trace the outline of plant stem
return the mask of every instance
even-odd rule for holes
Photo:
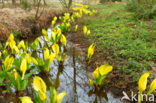
[[[142,97],[142,92],[139,92],[139,94],[138,103],[141,103]]]

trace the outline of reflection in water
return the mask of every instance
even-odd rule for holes
[[[86,69],[84,64],[80,61],[78,59],[74,53],[76,52],[72,52],[72,51],[76,49],[74,49],[71,51],[68,51],[68,55],[67,59],[64,64],[64,68],[62,73],[60,75],[60,85],[58,89],[57,87],[58,92],[63,92],[67,91],[67,95],[65,97],[63,101],[63,103],[100,103],[101,100],[101,103],[104,103],[108,101],[108,103],[120,103],[122,102],[118,99],[113,98],[113,97],[109,92],[109,97],[107,97],[107,95],[104,91],[96,92],[88,85],[88,77],[86,75]],[[51,73],[57,72],[58,67],[54,67]],[[50,77],[52,81],[55,81],[55,77]],[[112,99],[108,100],[110,96],[110,98]],[[111,102],[111,101],[115,101],[116,102]]]
[[[75,60],[75,48],[73,46],[73,53],[72,51],[73,55],[73,63],[74,73],[74,77],[73,75],[74,81],[73,80],[74,84],[74,89],[73,87],[74,91],[74,103],[78,103],[78,101],[77,96],[78,98],[76,87],[76,73]]]
[[[98,103],[98,98],[100,102],[101,103],[102,103],[102,98],[104,98],[107,102],[108,100],[108,98],[106,92],[103,90],[98,91],[90,90],[88,94],[89,97],[93,95],[95,95],[95,98],[94,103]]]

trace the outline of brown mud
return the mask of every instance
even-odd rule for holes
[[[10,34],[11,33],[15,33],[13,34],[17,35],[17,38],[22,39],[34,38],[40,35],[41,33],[41,29],[44,28],[48,28],[54,16],[59,16],[63,15],[63,12],[61,12],[60,8],[53,6],[52,8],[50,7],[46,7],[46,9],[42,14],[39,19],[36,20],[34,17],[35,17],[35,11],[32,10],[31,12],[26,11],[20,8],[0,8],[0,40],[1,42],[6,41],[6,40]],[[56,10],[53,10],[54,9]]]

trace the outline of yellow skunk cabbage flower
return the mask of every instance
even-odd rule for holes
[[[44,50],[44,58],[47,59],[49,58],[49,49],[46,48],[45,52]]]
[[[25,57],[26,60],[29,65],[32,61],[31,58],[28,53],[27,53]]]
[[[38,65],[38,64],[37,60],[33,57],[29,56],[29,54],[26,54],[25,58],[28,64],[30,64],[32,62],[37,65]]]
[[[93,86],[93,80],[91,79],[89,79],[89,85],[92,86]]]
[[[53,103],[61,103],[61,102],[63,98],[66,94],[66,92],[61,93],[57,95],[57,93],[54,87],[52,90],[53,98],[54,99],[50,101]]]
[[[19,50],[22,46],[24,50],[26,48],[23,40],[21,41],[20,42],[18,45]]]
[[[147,83],[147,78],[149,77],[150,73],[151,72],[146,72],[148,73],[143,74],[140,78],[138,83],[139,93],[138,103],[141,103],[142,97],[142,92],[145,91]]]
[[[83,30],[84,35],[88,34],[87,33],[87,27],[85,26],[84,25]]]
[[[46,101],[44,100],[47,99],[46,93],[43,92],[39,92],[39,96],[42,101]]]
[[[61,53],[58,53],[56,56],[57,61],[61,61],[62,60],[61,55]]]
[[[79,30],[78,29],[78,25],[75,26],[75,31]]]
[[[56,54],[60,53],[59,52],[59,45],[57,44],[53,44],[52,47],[53,52]]]
[[[59,17],[60,21],[62,18],[60,15]]]
[[[53,61],[56,55],[57,54],[52,53],[54,54],[52,54],[49,56],[50,60],[50,63]]]
[[[59,28],[58,27],[57,32],[58,38],[61,34],[61,29]]]
[[[42,101],[43,101],[47,98],[46,95],[46,86],[44,82],[40,77],[36,76],[35,77],[33,81],[33,86],[35,91],[39,92],[39,96]]]
[[[5,70],[9,70],[12,66],[14,59],[13,57],[7,56],[3,62],[5,69]]]
[[[46,48],[45,52],[44,53],[44,58],[46,59],[50,59],[50,63],[53,61],[56,55],[57,54],[51,54],[50,56],[49,49]]]
[[[51,23],[51,26],[54,27],[54,26],[56,22],[56,21],[53,20]]]
[[[65,45],[66,47],[66,38],[63,34],[60,39],[61,43]]]
[[[9,36],[5,46],[6,48],[9,44],[10,46],[10,42],[14,41],[14,38],[13,34],[11,32],[10,36]],[[11,45],[16,45],[16,42],[12,42],[14,43]]]
[[[71,25],[69,22],[65,24],[67,25],[68,29]]]
[[[90,35],[90,30],[88,30],[87,33],[87,35]]]
[[[88,51],[87,58],[89,58],[90,59],[94,53],[94,48],[95,48],[94,44],[91,44],[89,48],[88,47]]]
[[[42,29],[42,33],[43,35],[47,35],[47,31],[44,29]]]
[[[55,24],[57,20],[57,17],[55,16],[51,23],[52,28]]]
[[[75,17],[71,16],[71,19],[73,23],[75,22],[74,18]]]
[[[57,19],[56,15],[53,20],[56,21]]]
[[[39,36],[37,39],[36,38],[34,42],[36,46],[39,44]]]
[[[79,9],[79,7],[74,7],[72,8],[74,11],[78,11]]]
[[[44,50],[44,57],[46,61],[48,59],[49,60],[48,64],[47,71],[49,71],[49,67],[51,63],[54,59],[56,55],[55,53],[51,54],[49,53],[49,49],[46,48],[45,52]]]
[[[48,37],[49,36],[44,36],[44,38],[46,42],[49,41],[50,41]]]
[[[20,97],[21,102],[24,103],[33,103],[33,102],[30,97],[26,96],[22,97]]]
[[[93,13],[97,13],[97,10],[92,10]]]
[[[22,60],[22,62],[20,68],[20,69],[22,72],[22,81],[24,79],[25,73],[27,69],[27,62],[25,58]]]
[[[97,69],[92,73],[92,76],[96,79],[98,79],[100,75],[99,72],[99,67],[95,68]]]
[[[13,76],[16,81],[18,77],[18,75],[16,69],[13,69]]]
[[[102,66],[96,68],[95,71],[93,72],[92,75],[95,78],[92,80],[92,79],[89,79],[89,84],[90,86],[93,86],[93,85],[95,86],[100,86],[103,85],[104,79],[106,78],[107,74],[112,71],[113,67],[109,65],[102,65]],[[94,84],[95,84],[95,85]]]
[[[99,67],[99,71],[102,76],[106,75],[110,72],[112,71],[113,67],[109,65],[103,65]]]
[[[57,95],[57,103],[61,103],[61,102],[63,98],[66,94],[67,93],[61,93]]]
[[[39,76],[35,76],[34,81],[33,79],[33,84],[34,90],[39,91],[46,92],[46,86],[44,82]]]
[[[20,51],[16,45],[13,45],[13,48],[19,55]]]
[[[156,91],[156,79],[154,79],[151,84],[150,87],[149,91],[148,91],[147,95],[150,95],[155,89]]]
[[[66,24],[62,23],[61,22],[61,26],[64,26]]]
[[[56,34],[53,30],[52,33],[52,38],[54,42],[56,39]]]
[[[10,40],[14,40],[14,35],[11,33],[8,39],[10,42]]]
[[[34,64],[38,65],[38,63],[36,59],[32,57],[31,58],[31,59]]]
[[[14,42],[14,37],[12,33],[11,32],[10,36],[9,36],[5,46],[5,48],[9,45],[12,51],[14,48],[13,48],[16,44],[15,40]]]
[[[151,72],[148,72],[144,74],[140,77],[138,84],[140,93],[141,93],[146,89],[147,81],[148,76],[149,78],[150,73]]]

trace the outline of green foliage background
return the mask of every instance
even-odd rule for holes
[[[135,17],[140,18],[138,19],[143,19],[141,18],[146,19],[150,19],[155,17],[156,15],[156,0],[129,0],[127,4],[127,9],[131,11],[135,12]]]
[[[135,82],[139,79],[139,75],[137,74],[140,74],[145,71],[151,70],[153,64],[156,59],[156,45],[155,47],[156,41],[156,35],[155,37],[156,29],[156,23],[155,19],[154,21],[150,23],[143,20],[139,20],[135,18],[134,17],[135,13],[126,11],[124,4],[103,4],[105,5],[101,5],[91,6],[91,8],[97,9],[99,10],[99,14],[94,17],[90,18],[86,18],[82,20],[81,21],[82,24],[87,25],[87,26],[91,31],[92,32],[89,38],[91,42],[95,41],[96,46],[99,52],[103,53],[106,57],[109,64],[114,64],[114,65],[117,69],[121,69],[127,74],[131,73],[134,77]]]

